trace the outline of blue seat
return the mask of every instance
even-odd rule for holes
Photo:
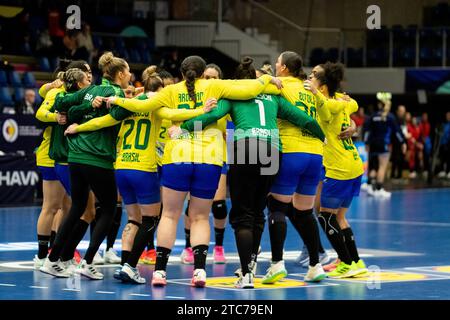
[[[19,102],[23,100],[24,98],[24,89],[22,88],[15,88],[14,91],[14,100],[17,102]]]
[[[2,70],[0,70],[0,86],[7,86],[8,84],[6,72]]]
[[[34,89],[35,93],[35,102],[38,106],[39,105],[43,102],[43,98],[39,95],[39,90],[36,88]]]
[[[126,47],[124,39],[121,37],[117,37],[115,40],[115,46],[116,50],[122,49]]]
[[[44,57],[41,57],[39,60],[39,66],[41,70],[41,71],[50,72],[51,70],[50,64],[48,58]]]
[[[6,87],[0,87],[0,104],[8,106],[13,106],[13,104],[14,104],[10,93],[8,88]]]
[[[33,73],[29,72],[27,72],[24,74],[23,81],[23,85],[27,88],[35,88],[36,86],[36,81],[34,76]]]
[[[151,64],[151,56],[149,50],[144,50],[141,55],[142,55],[142,63],[147,64]]]
[[[22,86],[22,82],[21,82],[19,74],[15,71],[11,71],[9,74],[9,76],[10,84],[14,87],[20,87]]]

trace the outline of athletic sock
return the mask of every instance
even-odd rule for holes
[[[72,230],[70,237],[67,242],[63,248],[61,252],[61,260],[63,261],[67,261],[73,258],[74,254],[74,252],[77,246],[83,238],[86,232],[89,225],[85,220],[79,219],[76,224]]]
[[[56,231],[52,230],[50,236],[49,248],[50,250],[53,246],[54,241],[56,236]]]
[[[356,243],[354,239],[354,235],[351,228],[349,227],[350,228],[342,229],[342,231],[344,238],[345,244],[350,255],[353,261],[358,262],[360,259],[357,248]]]
[[[263,232],[263,228],[259,229],[258,228],[254,228],[253,231],[253,239],[252,256],[252,260],[255,262],[257,262],[257,258]]]
[[[126,250],[122,250],[121,253],[121,263],[122,267],[126,262],[127,264],[128,259],[130,255],[131,251]]]
[[[272,262],[277,262],[283,260],[283,251],[287,230],[287,226],[285,216],[287,214],[289,214],[290,208],[290,204],[281,202],[277,200],[271,196],[269,196],[268,204],[269,210],[269,220],[268,218],[270,240],[272,253]]]
[[[171,251],[171,249],[166,248],[157,246],[156,253],[157,251],[157,256],[154,270],[161,270],[165,271],[167,266],[167,264]]]
[[[49,246],[50,236],[44,235],[39,235],[38,233],[37,237],[38,241],[38,257],[39,259],[43,259],[47,257]]]
[[[146,245],[150,237],[153,237],[153,233],[151,231],[155,229],[157,224],[158,217],[143,216],[142,219],[142,223],[137,232],[134,241],[132,250],[128,258],[127,262],[131,267],[135,268],[143,251],[144,251]]]
[[[225,228],[214,228],[215,234],[215,245],[218,246],[223,246],[223,244]]]
[[[297,231],[303,240],[308,250],[310,260],[309,262],[310,266],[315,266],[319,261],[319,244],[318,246],[319,232],[317,223],[313,215],[313,209],[305,210],[299,210],[294,208],[292,218],[291,216],[291,221]]]
[[[184,229],[185,233],[185,249],[191,247],[190,238],[190,229],[186,229],[186,228]]]
[[[353,262],[350,255],[345,244],[343,235],[336,218],[336,215],[329,212],[321,212],[319,216],[319,222],[332,246],[337,253],[340,260],[349,265]]]
[[[113,222],[107,236],[107,240],[106,251],[107,251],[111,248],[113,248],[115,240],[116,240],[121,223],[122,213],[123,212],[121,203],[117,203],[116,210]]]
[[[252,259],[253,253],[253,231],[250,229],[239,228],[241,229],[235,230],[235,234],[236,244],[240,260],[242,273],[244,275],[250,272],[249,265]]]
[[[206,260],[209,246],[207,245],[198,245],[194,247],[193,246],[194,265],[194,269],[205,269],[206,264]]]

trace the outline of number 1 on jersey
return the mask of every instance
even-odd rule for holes
[[[258,105],[259,110],[260,122],[261,126],[265,126],[266,124],[265,114],[264,105],[262,101],[258,99],[255,99],[255,101]]]

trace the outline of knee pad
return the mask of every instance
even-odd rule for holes
[[[285,222],[285,216],[288,215],[291,210],[291,203],[284,203],[275,199],[274,197],[270,196],[269,195],[268,201],[269,215],[269,219],[270,223],[281,222]]]
[[[224,200],[213,201],[212,209],[213,217],[216,219],[221,220],[226,218],[227,216],[227,210],[226,201]]]

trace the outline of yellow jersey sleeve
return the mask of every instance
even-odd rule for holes
[[[46,122],[57,122],[56,115],[56,113],[50,111],[54,104],[56,97],[57,94],[64,91],[60,88],[56,89],[51,89],[47,94],[44,100],[41,105],[37,111],[35,116],[39,121]]]
[[[263,91],[270,82],[272,78],[270,75],[264,75],[259,78],[254,80],[210,80],[210,96],[218,99],[223,98],[233,99],[238,100],[247,100],[255,97]]]
[[[101,117],[95,118],[92,119],[76,127],[75,131],[78,133],[80,132],[91,131],[95,131],[106,127],[110,127],[122,122],[115,119],[109,114],[106,115]]]
[[[140,113],[152,111],[157,109],[161,107],[161,106],[172,107],[172,102],[171,95],[173,86],[168,86],[161,90],[154,96],[150,98],[145,100],[133,99],[121,98],[117,98],[114,104],[133,112]]]
[[[159,118],[174,121],[182,121],[190,119],[200,115],[204,114],[203,108],[199,108],[191,110],[192,109],[174,109],[166,107],[162,107],[154,111],[154,115]]]
[[[45,99],[48,92],[47,85],[50,83],[45,83],[45,84],[41,86],[38,92],[41,97]]]

